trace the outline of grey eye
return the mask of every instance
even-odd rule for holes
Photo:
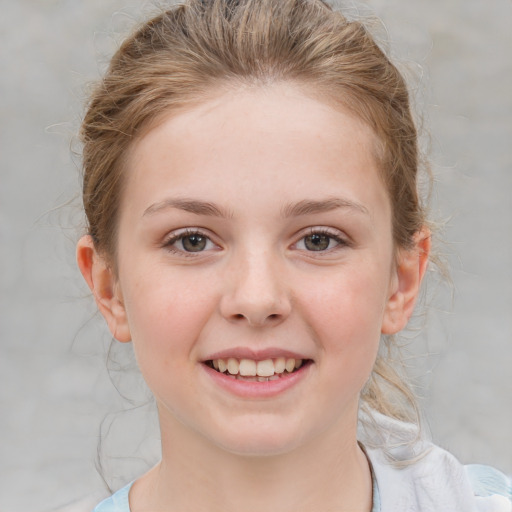
[[[188,252],[198,252],[203,251],[206,247],[208,241],[207,237],[197,234],[193,234],[185,236],[181,239],[181,241],[184,250]]]
[[[317,233],[304,237],[304,244],[306,249],[312,251],[322,251],[328,249],[331,241],[332,237],[324,234]]]

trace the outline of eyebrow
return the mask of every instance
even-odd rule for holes
[[[194,214],[227,218],[232,217],[230,213],[224,210],[220,207],[212,203],[193,199],[183,198],[169,198],[159,202],[158,202],[150,206],[144,211],[143,216],[152,215],[168,208],[174,208],[183,210]]]
[[[350,209],[364,214],[369,215],[369,211],[364,205],[347,199],[337,198],[330,198],[322,200],[304,200],[284,206],[281,212],[284,218],[328,212],[337,209]],[[169,198],[153,204],[144,211],[143,216],[152,215],[169,208],[174,208],[183,210],[194,214],[224,218],[230,218],[234,216],[231,213],[210,202],[186,198]]]
[[[348,209],[368,215],[369,215],[368,209],[362,204],[343,198],[330,198],[323,200],[305,200],[292,204],[286,205],[282,210],[282,215],[285,217],[289,217],[313,214],[321,213],[331,211],[337,209]]]

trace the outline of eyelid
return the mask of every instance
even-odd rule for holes
[[[186,227],[173,231],[165,236],[161,244],[162,247],[170,252],[182,255],[186,257],[195,257],[199,256],[203,253],[208,253],[213,249],[206,249],[202,251],[196,251],[198,252],[181,250],[173,246],[177,241],[188,236],[197,235],[205,238],[213,244],[217,249],[220,248],[219,244],[214,241],[211,233],[205,229],[197,227]]]
[[[329,249],[317,251],[309,251],[306,249],[298,249],[305,252],[310,253],[320,256],[327,254],[338,249],[351,246],[352,242],[348,236],[340,230],[335,228],[322,226],[313,226],[301,231],[297,236],[297,241],[292,244],[292,247],[296,247],[302,240],[308,236],[317,235],[324,235],[336,241],[337,245],[334,247]]]
[[[214,249],[221,249],[220,244],[215,241],[215,237],[209,230],[198,227],[188,227],[175,230],[166,235],[161,243],[162,247],[170,252],[176,253],[188,257],[197,257],[204,253],[210,253],[212,249],[206,249],[202,251],[188,251],[179,249],[173,246],[177,241],[188,236],[197,235],[207,238],[215,247]],[[337,245],[329,249],[317,251],[309,251],[306,249],[297,249],[304,252],[311,253],[321,256],[352,245],[351,239],[342,231],[336,228],[321,226],[313,226],[301,230],[296,236],[296,241],[292,244],[291,248],[295,248],[305,237],[315,235],[324,235],[336,241]]]

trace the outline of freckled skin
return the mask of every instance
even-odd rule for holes
[[[140,141],[133,151],[121,217],[119,243],[119,279],[140,368],[160,403],[162,414],[171,414],[230,450],[280,451],[308,435],[317,434],[350,410],[352,423],[360,390],[372,369],[393,276],[390,204],[372,157],[373,134],[358,120],[289,89],[285,98],[271,90],[224,96],[165,121]],[[269,404],[241,403],[211,387],[198,366],[198,360],[214,351],[231,346],[277,346],[308,354],[316,363],[307,383]],[[290,249],[296,233],[311,226],[325,226],[353,237],[353,247],[343,247],[326,256]],[[190,226],[207,228],[216,248],[188,257],[170,253],[158,245],[168,232]],[[363,204],[370,214],[341,210],[289,219],[280,217],[283,205],[307,199],[321,199],[334,196],[344,197]],[[215,203],[231,213],[230,219],[210,218],[170,208],[143,219],[144,210],[167,197],[189,197]]]
[[[405,308],[404,290],[415,296],[419,281],[396,268],[391,225],[391,205],[373,157],[374,134],[363,123],[345,112],[319,102],[288,83],[219,95],[184,112],[169,116],[132,147],[121,209],[118,245],[118,278],[112,288],[117,312],[103,311],[112,330],[123,341],[133,340],[138,364],[158,403],[162,433],[163,467],[181,453],[194,454],[199,447],[206,468],[209,453],[243,456],[285,456],[304,449],[329,457],[335,445],[353,454],[357,451],[356,426],[359,394],[371,372],[382,332],[395,332],[404,326],[412,306]],[[290,389],[271,399],[245,400],[213,384],[202,363],[209,355],[235,346],[255,349],[280,348],[293,351],[313,361],[306,376]],[[282,215],[287,207],[306,201],[324,202],[338,197],[345,206],[297,215]],[[330,238],[327,250],[311,251],[311,233],[319,232]],[[162,203],[192,198],[196,207],[161,207]],[[185,237],[199,234],[208,240],[198,251],[190,251],[192,239]],[[214,204],[222,216],[197,209],[198,204]],[[411,276],[419,273],[414,263]]]

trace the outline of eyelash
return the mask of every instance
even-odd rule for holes
[[[177,242],[195,236],[200,237],[206,240],[206,244],[214,244],[209,236],[202,231],[195,229],[188,229],[183,232],[180,232],[172,235],[167,239],[166,239],[162,245],[166,249],[170,252],[186,256],[187,257],[192,257],[196,254],[205,251],[188,251],[184,249],[179,249],[173,246]]]
[[[325,228],[310,228],[306,234],[300,238],[300,240],[293,245],[297,245],[308,237],[316,236],[324,236],[331,240],[333,240],[337,245],[333,247],[321,250],[311,250],[303,249],[309,253],[319,253],[319,255],[329,253],[333,251],[341,248],[350,246],[349,241],[338,233],[335,233]]]
[[[201,230],[193,229],[188,229],[185,231],[174,234],[164,241],[163,246],[165,248],[170,252],[188,257],[192,257],[198,253],[204,252],[204,250],[194,251],[188,251],[184,249],[179,249],[173,246],[177,242],[195,236],[205,239],[206,247],[209,243],[214,244],[210,237]],[[310,228],[308,232],[299,239],[294,245],[295,246],[304,241],[306,238],[316,236],[329,238],[328,247],[332,241],[336,242],[337,246],[324,249],[315,250],[299,249],[309,253],[314,253],[325,254],[340,248],[349,246],[351,244],[347,240],[338,234],[324,228]]]

